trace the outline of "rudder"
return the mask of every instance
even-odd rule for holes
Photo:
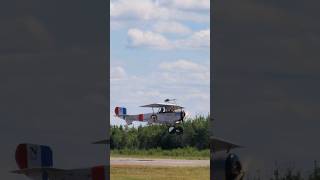
[[[117,107],[116,106],[115,111],[116,116],[122,116],[127,114],[127,109],[124,107]]]

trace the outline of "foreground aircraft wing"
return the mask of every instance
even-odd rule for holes
[[[215,137],[210,137],[210,143],[213,148],[213,150],[214,152],[225,151],[229,152],[231,149],[239,148],[243,147],[226,141]]]
[[[34,174],[44,172],[44,171],[50,173],[61,173],[65,172],[65,170],[53,168],[29,168],[27,169],[23,169],[11,171],[11,173],[20,174]]]
[[[79,169],[58,169],[53,167],[53,154],[52,149],[48,146],[44,145],[30,144],[23,143],[18,145],[16,149],[15,156],[16,163],[19,169],[17,170],[11,171],[11,173],[20,174],[24,175],[31,179],[36,180],[106,180],[106,177],[109,177],[109,166],[96,166],[87,168]]]
[[[73,169],[67,170],[52,168],[34,168],[24,169],[12,171],[10,172],[17,174],[21,174],[25,175],[34,180],[48,180],[52,179],[57,180],[105,180],[105,177],[107,177],[106,170],[107,167],[103,166],[97,166],[95,167],[88,168],[82,169]]]

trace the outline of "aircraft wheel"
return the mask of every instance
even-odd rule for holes
[[[182,127],[179,127],[175,128],[175,132],[178,136],[179,135],[183,134],[183,128]]]
[[[152,116],[151,114],[151,118],[153,122],[156,122],[157,121],[157,117],[154,113]]]
[[[168,130],[169,134],[173,134],[176,133],[176,128],[172,126],[173,127],[169,127]]]

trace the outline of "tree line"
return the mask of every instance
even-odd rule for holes
[[[163,149],[168,150],[179,148],[193,147],[199,150],[209,149],[209,116],[196,116],[198,117],[186,119],[182,126],[185,132],[181,135],[169,134],[167,125],[162,125],[140,126],[136,128],[135,127],[113,126],[111,127],[110,146],[111,149],[143,149],[145,150],[159,148]]]

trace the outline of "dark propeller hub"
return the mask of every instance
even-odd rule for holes
[[[229,180],[242,179],[241,177],[243,172],[242,171],[242,166],[238,157],[234,154],[229,154],[226,159],[225,170],[226,176],[226,180]]]

